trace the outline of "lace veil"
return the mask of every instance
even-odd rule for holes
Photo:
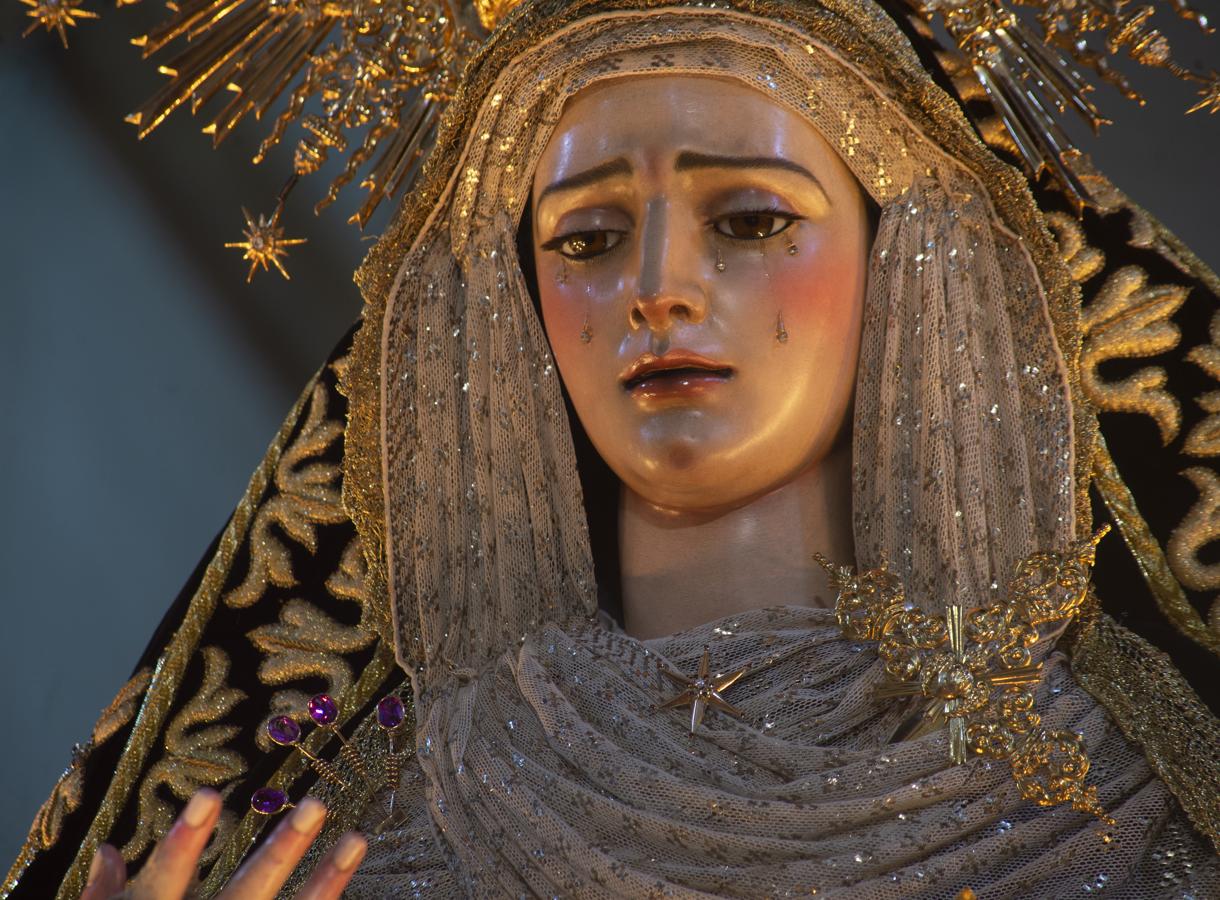
[[[1053,322],[1047,293],[1065,294],[1067,280],[1020,176],[995,164],[947,97],[938,94],[889,17],[868,3],[777,4],[771,17],[707,7],[640,9],[611,4],[554,5],[576,24],[554,28],[507,61],[494,40],[468,80],[470,119],[462,133],[457,157],[444,159],[448,177],[416,229],[401,224],[374,252],[364,270],[371,295],[384,290],[386,305],[370,304],[380,342],[379,434],[385,497],[361,499],[370,516],[383,514],[390,592],[401,663],[428,675],[476,669],[540,624],[592,616],[595,590],[579,481],[557,375],[517,257],[516,231],[528,199],[533,169],[568,96],[601,79],[678,72],[741,80],[807,117],[834,147],[882,210],[870,271],[854,430],[854,527],[858,564],[872,566],[885,556],[923,604],[980,603],[1033,547],[1061,546],[1075,535],[1074,423],[1067,368],[1058,347],[1074,352],[1072,321]],[[549,18],[534,8],[532,23]]]

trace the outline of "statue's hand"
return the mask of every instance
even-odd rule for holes
[[[117,849],[105,843],[96,852],[82,900],[107,900],[120,896],[134,900],[177,900],[185,895],[195,875],[198,861],[219,816],[221,806],[219,794],[210,790],[197,791],[133,882],[127,886],[125,864]],[[256,853],[243,864],[218,897],[228,900],[272,900],[321,830],[326,811],[322,802],[307,797],[280,823]],[[350,831],[328,852],[297,895],[298,900],[325,900],[339,897],[368,848],[363,836]]]

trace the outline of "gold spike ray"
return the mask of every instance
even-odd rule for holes
[[[227,89],[235,94],[203,128],[217,146],[250,114],[259,120],[279,100],[288,99],[254,157],[256,164],[285,137],[288,126],[299,121],[305,129],[294,154],[297,173],[317,171],[329,155],[348,156],[317,209],[325,207],[364,170],[359,182],[370,194],[349,221],[364,227],[383,200],[404,190],[416,174],[462,66],[518,0],[171,0],[169,18],[134,41],[146,57],[184,41],[178,56],[160,67],[170,80],[129,119],[145,138],[173,111],[186,103],[194,114]],[[1096,129],[1105,120],[1087,96],[1091,88],[1075,67],[1089,69],[1133,98],[1139,98],[1123,77],[1108,66],[1108,57],[1121,53],[1200,85],[1199,98],[1190,111],[1220,111],[1220,74],[1194,72],[1173,61],[1167,39],[1150,24],[1156,5],[1132,5],[1129,0],[905,0],[914,14],[926,20],[939,16],[972,67],[1029,170],[1036,176],[1048,170],[1080,207],[1089,202],[1088,191],[1072,169],[1076,151],[1055,119],[1071,109]],[[66,28],[96,14],[80,8],[80,0],[22,0],[34,21],[66,39]],[[1210,31],[1206,18],[1183,0],[1163,0],[1180,16]],[[1043,33],[1036,37],[1011,10],[1016,4],[1032,8]]]
[[[1106,120],[1086,96],[1093,89],[1073,67],[1073,62],[1090,69],[1132,99],[1144,102],[1123,76],[1109,67],[1108,57],[1124,52],[1142,65],[1165,68],[1178,78],[1203,84],[1202,99],[1187,111],[1220,111],[1220,75],[1194,71],[1174,62],[1167,38],[1149,23],[1156,11],[1156,5],[1130,6],[1128,0],[908,0],[909,5],[926,21],[937,15],[972,67],[1029,170],[1036,177],[1048,170],[1080,210],[1091,201],[1088,190],[1073,171],[1072,161],[1079,154],[1055,119],[1071,108],[1096,131]],[[1210,33],[1212,29],[1205,16],[1182,0],[1167,0],[1174,12]],[[1028,31],[1011,7],[1018,4],[1034,8],[1043,33],[1040,40]],[[1105,32],[1104,52],[1090,48],[1090,36]]]

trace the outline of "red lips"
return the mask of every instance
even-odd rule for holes
[[[710,379],[725,380],[732,377],[733,371],[732,367],[689,350],[673,349],[659,357],[650,353],[644,353],[622,372],[620,380],[626,391],[631,392],[647,384],[657,386],[663,383],[671,383],[676,389],[693,381],[702,381]]]

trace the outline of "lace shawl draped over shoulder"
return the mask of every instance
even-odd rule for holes
[[[1220,293],[1214,274],[1082,161],[1073,164],[1101,203],[1078,220],[1052,185],[1029,180],[986,120],[985,99],[958,92],[949,57],[933,57],[933,38],[872,0],[744,0],[707,4],[628,0],[540,0],[520,5],[468,67],[418,184],[358,274],[368,305],[349,352],[346,341],[294,412],[226,532],[189,585],[114,711],[45,807],[8,884],[28,893],[57,869],[65,896],[80,886],[93,846],[111,839],[138,863],[195,785],[233,782],[224,832],[209,857],[204,890],[218,889],[256,839],[264,821],[245,808],[251,788],[267,783],[302,792],[307,770],[260,739],[266,714],[297,708],[320,681],[339,698],[357,744],[373,760],[386,748],[368,713],[383,692],[400,690],[414,718],[416,753],[397,794],[407,817],[376,838],[351,894],[657,896],[820,894],[849,897],[1085,895],[1174,896],[1220,890],[1213,843],[1220,839],[1220,729],[1184,679],[1157,649],[1114,623],[1097,602],[1064,634],[1046,633],[1038,648],[1046,673],[1035,696],[1044,722],[1084,736],[1101,802],[1117,821],[1111,842],[1071,808],[1043,810],[1021,799],[1005,769],[981,760],[950,766],[942,733],[895,740],[909,709],[874,700],[881,669],[872,648],[842,638],[830,615],[809,609],[764,609],[657,641],[637,642],[599,621],[585,509],[557,374],[516,251],[534,165],[568,97],[601,79],[675,72],[739,79],[809,119],[882,209],[870,265],[854,426],[853,529],[859,567],[887,560],[923,608],[985,605],[1028,552],[1064,546],[1109,519],[1125,538],[1102,547],[1096,578],[1105,607],[1136,612],[1189,674],[1213,667],[1218,640],[1199,608],[1218,588],[1196,554],[1209,538],[1201,508],[1141,513],[1158,489],[1124,465],[1141,439],[1123,417],[1152,417],[1174,462],[1206,500],[1217,477],[1205,463],[1178,464],[1203,446],[1207,412],[1176,400],[1196,384],[1179,373],[1207,367],[1206,318]],[[743,722],[712,715],[693,737],[682,714],[653,710],[666,696],[657,667],[692,673],[708,644],[721,671],[771,661],[734,691]],[[351,799],[318,782],[335,811],[319,850],[350,823],[379,824],[385,797]],[[1099,374],[1099,365],[1134,358],[1136,371]],[[1189,319],[1198,348],[1178,347]]]

